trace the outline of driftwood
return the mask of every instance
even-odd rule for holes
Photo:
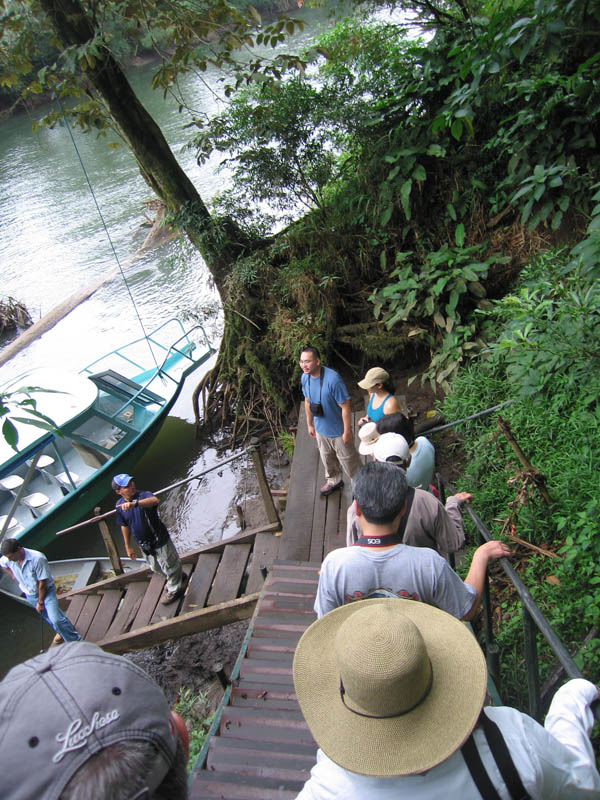
[[[548,505],[552,505],[552,500],[546,487],[546,477],[538,470],[533,467],[521,449],[513,435],[508,422],[499,416],[498,421],[499,426],[513,450],[522,464],[526,474],[530,476],[545,501]]]
[[[509,530],[506,534],[511,540],[527,548],[546,556],[561,560],[560,556],[552,551],[541,548],[540,547],[530,543],[523,539],[517,536]]]

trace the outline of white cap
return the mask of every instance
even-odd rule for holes
[[[395,433],[385,433],[378,438],[372,450],[372,454],[377,461],[396,463],[400,466],[407,468],[411,460],[410,451],[407,441],[402,435]]]
[[[369,455],[373,453],[373,449],[379,438],[379,434],[375,422],[370,422],[363,424],[359,431],[359,437],[360,441],[359,448],[359,453],[363,455]]]

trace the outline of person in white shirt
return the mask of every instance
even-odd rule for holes
[[[600,797],[600,779],[589,737],[594,721],[591,705],[600,696],[596,685],[584,679],[569,680],[555,695],[543,726],[514,708],[486,706],[487,669],[483,653],[468,627],[443,611],[411,600],[373,599],[339,607],[313,623],[298,642],[293,663],[294,688],[303,714],[318,747],[317,762],[296,800],[375,800],[502,799],[563,800]]]

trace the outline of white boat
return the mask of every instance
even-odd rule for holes
[[[130,471],[158,430],[178,396],[185,377],[214,354],[201,325],[186,331],[178,320],[172,319],[149,334],[98,359],[77,374],[58,368],[43,367],[21,375],[0,388],[1,396],[36,400],[36,410],[52,420],[58,431],[52,432],[39,427],[39,420],[22,406],[14,408],[1,420],[10,419],[19,435],[16,449],[0,434],[0,539],[10,537],[19,539],[23,545],[39,549],[52,540],[58,530],[69,526],[91,511],[110,490],[110,480],[115,473]],[[25,387],[36,387],[28,393],[19,392]]]

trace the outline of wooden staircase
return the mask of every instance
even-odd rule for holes
[[[98,644],[108,651],[118,653],[162,643],[171,639],[248,618],[252,615],[264,581],[262,569],[270,567],[278,553],[280,537],[274,535],[280,526],[275,523],[269,523],[251,531],[247,531],[213,545],[208,545],[180,557],[188,582],[185,594],[180,600],[167,605],[160,604],[166,580],[146,567],[76,589],[60,597],[66,613],[84,640]]]
[[[313,611],[320,564],[292,561],[276,561],[266,581],[243,647],[208,738],[195,766],[191,786],[191,800],[289,800],[297,796],[315,763],[317,747],[299,709],[293,685],[292,666],[295,647],[303,632],[317,618]]]

